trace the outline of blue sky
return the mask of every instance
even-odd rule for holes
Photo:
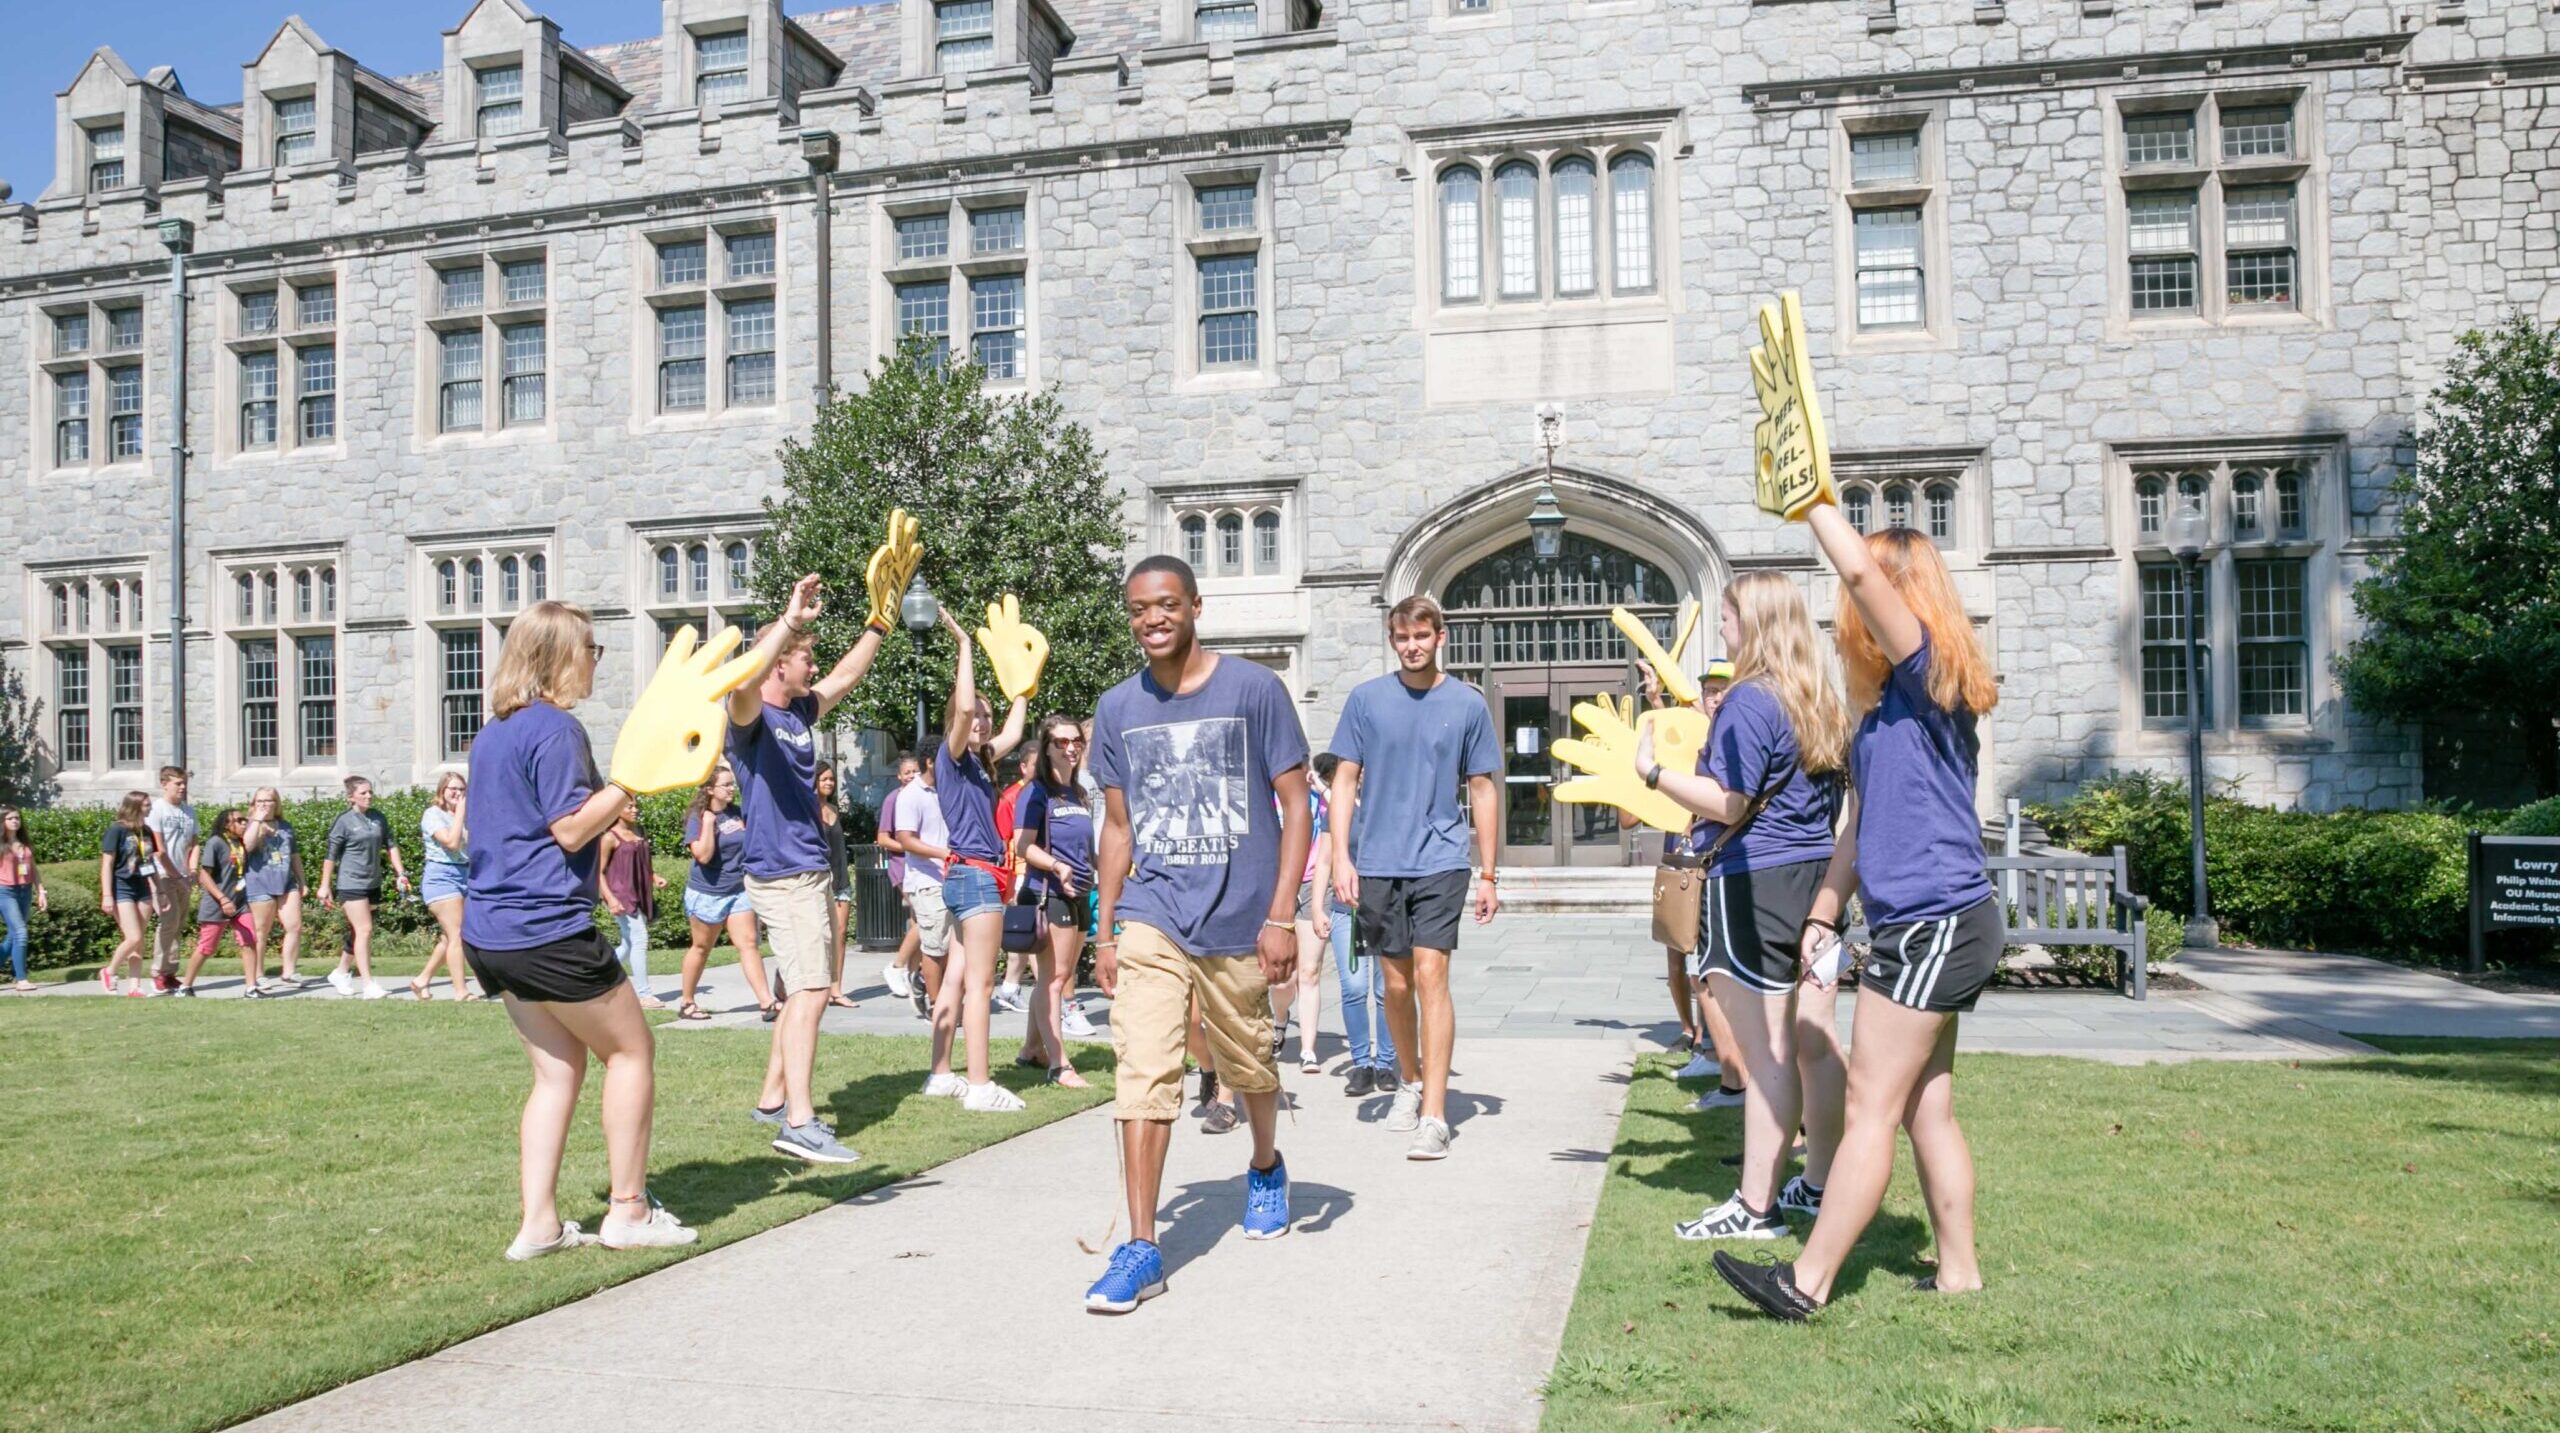
[[[299,13],[326,41],[379,72],[395,75],[432,69],[441,63],[441,32],[468,13],[472,0],[278,0],[248,4],[238,0],[118,0],[94,7],[57,0],[13,0],[9,42],[0,46],[0,173],[20,199],[34,199],[52,181],[54,102],[97,46],[112,46],[138,74],[164,63],[175,67],[190,97],[209,104],[235,103],[240,97],[241,70],[290,13]],[[590,47],[655,33],[662,13],[656,0],[534,0],[534,7],[557,21],[568,42]],[[849,0],[787,0],[785,10],[794,14],[840,6]]]

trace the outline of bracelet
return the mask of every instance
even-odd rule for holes
[[[1293,923],[1274,920],[1266,918],[1262,925],[1268,928],[1294,933],[1295,928]]]
[[[1119,943],[1116,938],[1098,939],[1095,943],[1096,949],[1115,949]]]
[[[876,619],[866,622],[866,631],[875,632],[884,637],[890,634],[891,629],[888,625]]]
[[[1803,923],[1807,927],[1821,929],[1835,936],[1840,933],[1840,926],[1833,922],[1829,922],[1808,916]]]
[[[1478,872],[1478,879],[1487,884],[1498,884],[1498,878],[1494,870],[1489,867]]]
[[[1643,782],[1647,789],[1652,790],[1658,789],[1658,782],[1664,771],[1662,764],[1656,763],[1649,772],[1643,773]]]

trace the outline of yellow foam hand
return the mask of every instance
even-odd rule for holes
[[[726,698],[758,673],[761,666],[752,654],[727,661],[744,634],[732,625],[707,644],[697,646],[694,629],[688,625],[677,632],[659,662],[654,676],[625,721],[615,742],[610,780],[635,793],[648,794],[699,785],[709,777],[718,758],[727,726]]]
[[[870,605],[868,624],[890,631],[898,624],[900,601],[923,556],[916,521],[901,509],[893,509],[888,519],[886,539],[871,556],[866,573]]]
[[[1758,507],[1793,521],[1818,504],[1836,503],[1837,497],[1830,470],[1828,444],[1810,364],[1798,293],[1785,291],[1778,305],[1763,305],[1758,316],[1763,342],[1750,352],[1751,373],[1763,415],[1754,433]]]
[[[1611,611],[1611,621],[1657,674],[1666,692],[1682,705],[1693,705],[1699,701],[1702,692],[1694,678],[1684,671],[1675,657],[1663,649],[1643,622],[1622,606]]]
[[[1001,689],[1009,701],[1025,700],[1036,694],[1039,679],[1049,653],[1049,644],[1044,634],[1021,621],[1018,597],[1009,593],[987,607],[987,624],[977,629],[978,645],[985,651]]]
[[[1558,802],[1613,805],[1659,831],[1686,831],[1696,818],[1669,796],[1646,787],[1634,761],[1643,723],[1652,725],[1655,759],[1671,770],[1693,770],[1707,734],[1707,717],[1692,708],[1670,708],[1635,716],[1631,697],[1623,708],[1605,696],[1599,702],[1576,703],[1572,714],[1590,739],[1566,738],[1554,743],[1554,755],[1585,775],[1559,783],[1554,794]]]
[[[1673,658],[1678,659],[1684,656],[1688,645],[1696,630],[1702,611],[1702,604],[1696,599],[1690,599],[1682,608],[1675,630],[1675,637],[1670,651]]]

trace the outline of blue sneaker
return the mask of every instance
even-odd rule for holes
[[[1253,1239],[1272,1239],[1287,1234],[1290,1224],[1289,1180],[1284,1160],[1275,1153],[1274,1165],[1267,1171],[1248,1168],[1242,1229],[1246,1237]]]
[[[1090,1287],[1084,1299],[1088,1311],[1100,1313],[1124,1313],[1134,1310],[1143,1300],[1161,1294],[1165,1288],[1164,1266],[1160,1250],[1152,1241],[1132,1240],[1123,1242],[1112,1251],[1108,1271]]]

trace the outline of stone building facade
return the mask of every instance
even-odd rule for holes
[[[1107,451],[1140,546],[1196,558],[1216,642],[1281,671],[1320,736],[1353,682],[1384,667],[1383,605],[1422,590],[1454,609],[1453,663],[1487,689],[1511,752],[1512,859],[1616,861],[1615,832],[1546,806],[1547,750],[1573,697],[1627,682],[1607,606],[1624,601],[1657,622],[1749,569],[1798,572],[1831,605],[1803,534],[1752,509],[1746,349],[1758,303],[1800,288],[1854,518],[1920,527],[1943,544],[2003,674],[2004,702],[1986,729],[1985,809],[2116,767],[2184,768],[2183,628],[2166,534],[2185,500],[2210,518],[2200,615],[2209,768],[2257,797],[2324,807],[2420,797],[2415,740],[2347,708],[2329,666],[2352,630],[2348,590],[2391,534],[2386,485],[2453,337],[2517,307],[2558,320],[2560,10],[2548,0],[2036,0],[901,0],[787,17],[776,0],[664,0],[654,37],[580,49],[518,0],[481,0],[446,33],[440,70],[389,78],[290,20],[244,65],[242,103],[210,107],[101,49],[60,95],[54,182],[0,216],[0,657],[30,674],[68,798],[134,787],[169,749],[169,582],[184,582],[189,759],[206,791],[416,780],[463,760],[507,614],[545,594],[589,603],[608,647],[594,711],[618,710],[677,621],[729,621],[780,442],[912,328],[942,335],[1004,386],[1054,385]],[[187,558],[170,571],[171,220],[189,224]],[[1568,518],[1562,560],[1533,562],[1523,521],[1546,484]],[[1551,477],[1536,410],[1563,412]]]

